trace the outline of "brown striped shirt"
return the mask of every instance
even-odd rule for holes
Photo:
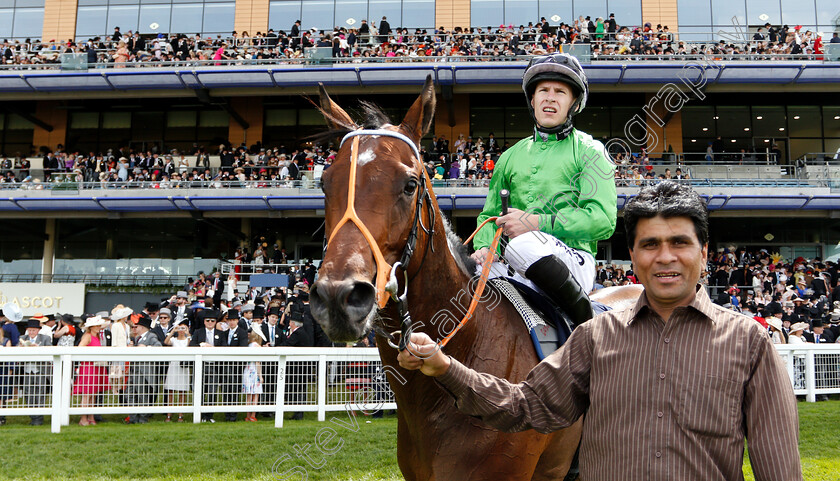
[[[455,397],[458,409],[504,431],[519,431],[531,428],[544,433],[563,428],[585,413],[580,459],[581,478],[586,481],[597,480],[741,480],[745,436],[756,480],[802,480],[798,448],[798,417],[795,397],[784,365],[759,322],[711,303],[705,289],[700,288],[690,306],[676,308],[667,324],[649,306],[644,294],[632,308],[604,313],[577,328],[565,345],[534,368],[523,383],[513,384],[490,375],[475,372],[454,359],[448,371],[436,380]]]

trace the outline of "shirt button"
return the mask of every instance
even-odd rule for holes
[[[538,169],[535,167],[532,168],[532,173],[535,174],[538,172]]]
[[[528,199],[528,201],[529,203],[534,201],[534,197],[533,196],[529,196]]]
[[[661,457],[661,452],[657,451],[655,454],[656,457],[659,458]]]
[[[664,341],[665,343],[669,343],[670,341],[670,339],[669,338],[665,338]]]
[[[541,143],[540,147],[543,151],[544,150],[548,147],[547,143],[543,142],[545,143]]]
[[[660,379],[665,379],[665,375],[664,373],[660,373],[659,376]]]
[[[657,416],[660,418],[662,418],[664,414],[663,415],[663,411],[662,413],[661,411],[657,413]]]

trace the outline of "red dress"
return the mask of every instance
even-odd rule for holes
[[[79,364],[78,373],[74,385],[73,394],[97,394],[106,390],[109,386],[107,367],[95,365],[93,361],[84,361]],[[90,346],[100,347],[101,345],[98,337],[91,337]]]

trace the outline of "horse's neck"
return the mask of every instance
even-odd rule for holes
[[[448,245],[445,234],[441,228],[440,234],[436,234],[435,253],[427,252],[421,268],[409,285],[408,301],[413,320],[422,322],[422,326],[418,325],[414,332],[426,332],[434,341],[439,341],[465,317],[472,297],[471,284],[471,276],[462,271]],[[451,351],[462,345],[471,345],[474,338],[470,328],[458,332],[453,338],[446,350]],[[471,320],[475,322],[478,318],[482,317],[480,305]]]

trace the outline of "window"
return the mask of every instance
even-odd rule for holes
[[[539,0],[539,18],[545,17],[549,25],[559,26],[561,22],[565,23],[572,19],[572,2],[554,2],[547,0]],[[555,15],[561,17],[557,19],[552,19]]]
[[[278,30],[282,30],[288,33],[290,32],[295,20],[301,19],[301,2],[297,0],[288,1],[285,0],[281,1],[274,1],[270,2],[269,13],[269,27]]]
[[[747,6],[747,15],[748,24],[754,26],[762,26],[769,22],[773,25],[781,25],[781,13],[779,1],[773,1],[769,2],[765,0],[746,0]],[[766,15],[766,19],[761,18]]]
[[[403,0],[403,25],[413,27],[430,29],[435,27],[435,0]],[[338,24],[339,17],[335,16]]]
[[[350,28],[358,28],[361,24],[361,20],[368,20],[367,11],[368,4],[366,0],[336,0],[334,17],[336,26]],[[352,19],[352,23],[347,22]],[[433,5],[431,10],[434,10]]]
[[[403,25],[403,20],[401,9],[401,0],[369,0],[369,15],[368,22],[373,21],[378,28],[380,24],[382,17],[385,16],[392,29]],[[407,24],[412,22],[404,22]]]
[[[790,131],[789,134],[792,137],[821,137],[821,122],[820,107],[816,106],[788,106],[788,123]]]
[[[303,0],[302,4],[303,8],[300,17],[302,30],[307,30],[314,28],[319,30],[330,29],[334,26],[334,0]],[[316,35],[313,39],[317,41],[318,37]]]
[[[106,33],[107,16],[108,10],[107,6],[79,6],[77,12],[76,35],[77,39],[82,38],[91,38],[97,36],[101,36]]]
[[[505,24],[517,26],[524,26],[531,22],[535,22],[539,19],[538,15],[538,4],[537,0],[504,0],[504,16]]]
[[[585,17],[590,16],[593,23],[597,17],[608,18],[607,4],[607,0],[575,0],[573,8],[573,14],[575,19],[581,16]]]
[[[782,18],[782,23],[787,24],[792,28],[796,25],[802,25],[807,28],[815,25],[816,21],[816,11],[814,1],[810,0],[781,0]]]
[[[736,26],[741,29],[746,27],[746,9],[744,0],[712,0],[712,6],[713,24],[718,27],[727,32],[731,32],[732,35],[736,35]],[[716,33],[718,29],[712,30]]]
[[[205,3],[204,8],[202,33],[207,34],[211,33],[222,34],[228,34],[234,30],[235,2],[225,2],[223,3]]]
[[[160,33],[165,33],[170,31],[170,16],[172,13],[172,6],[169,4],[161,5],[141,5],[140,9],[139,26],[139,32],[145,34],[162,32]],[[157,24],[155,30],[150,26]]]
[[[471,22],[473,26],[482,27],[489,27],[494,28],[504,23],[504,7],[503,0],[472,0],[471,4]]]
[[[818,25],[824,28],[825,31],[831,32],[836,30],[836,27],[833,22],[840,12],[840,9],[838,9],[836,0],[816,0],[816,12]]]
[[[785,130],[780,131],[779,128],[786,128],[785,109],[783,106],[762,106],[760,107],[753,107],[752,112],[752,133],[754,137],[762,137],[766,138],[781,137],[786,137]]]
[[[641,1],[637,0],[608,0],[608,13],[614,13],[616,21],[619,25],[630,25],[628,26],[642,25],[642,12]],[[669,25],[669,30],[676,30],[676,25]],[[605,22],[608,20],[608,16],[604,16]]]
[[[44,8],[15,8],[14,19],[12,30],[12,36],[20,38],[31,37],[35,38],[40,37],[43,29]]]
[[[297,123],[297,114],[295,109],[270,109],[265,111],[265,126],[295,126]]]
[[[202,32],[202,24],[203,4],[189,3],[191,4],[173,4],[171,12],[171,29],[173,32],[184,33],[189,35]]]

